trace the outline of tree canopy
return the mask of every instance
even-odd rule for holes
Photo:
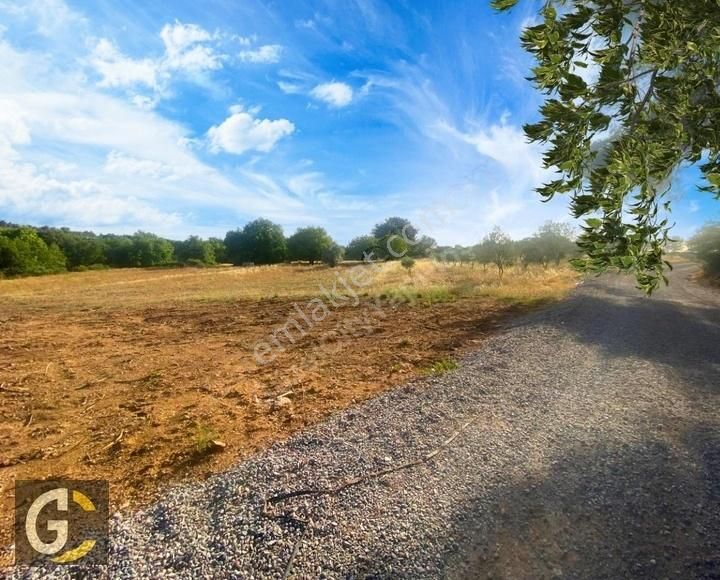
[[[324,252],[335,244],[324,228],[318,227],[306,227],[299,229],[291,236],[287,240],[288,256],[290,260],[296,260],[307,261],[312,264],[323,259]]]
[[[265,264],[273,264],[283,262],[287,255],[287,246],[282,227],[264,218],[259,218],[245,225],[243,229],[231,231],[227,233],[225,240],[227,258],[235,265],[240,265],[244,263]]]
[[[537,59],[530,79],[546,96],[540,121],[524,126],[529,140],[549,145],[544,156],[545,167],[556,169],[557,177],[537,190],[546,201],[557,194],[569,194],[573,216],[586,219],[578,243],[585,255],[573,262],[579,269],[598,273],[610,269],[633,272],[640,288],[650,293],[665,279],[663,252],[669,240],[670,224],[665,212],[671,207],[666,197],[673,174],[682,164],[699,164],[705,183],[702,188],[720,198],[720,4],[715,0],[546,0],[541,11],[542,22],[523,31],[521,45]],[[500,11],[512,8],[519,0],[491,0],[491,4]]]
[[[379,245],[378,239],[371,235],[363,235],[355,238],[350,241],[345,250],[345,257],[349,260],[369,260],[377,258],[376,252]]]

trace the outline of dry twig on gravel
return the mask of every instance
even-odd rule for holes
[[[415,460],[409,461],[400,465],[372,472],[364,475],[349,479],[331,488],[307,488],[294,491],[277,494],[268,498],[264,502],[264,513],[269,516],[268,505],[273,505],[294,498],[306,496],[334,495],[361,483],[399,471],[407,469],[429,462],[445,449],[465,430],[474,422],[474,419],[466,422],[437,448]]]

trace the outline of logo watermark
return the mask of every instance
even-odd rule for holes
[[[35,565],[50,563],[61,565],[94,565],[107,563],[109,503],[109,486],[107,481],[95,480],[18,480],[15,484],[15,548],[16,564]]]

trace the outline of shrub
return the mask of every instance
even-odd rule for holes
[[[720,274],[720,223],[712,223],[704,226],[690,241],[690,249],[703,264],[705,273],[713,275]]]
[[[412,270],[414,267],[416,263],[414,259],[408,256],[406,256],[401,259],[401,266],[406,269],[409,275],[412,275]]]
[[[191,258],[185,261],[185,265],[189,267],[201,268],[205,268],[206,264],[203,260],[195,258]]]
[[[343,258],[343,248],[337,244],[334,243],[324,250],[322,254],[322,259],[324,263],[331,267],[337,266],[339,262],[341,262]]]

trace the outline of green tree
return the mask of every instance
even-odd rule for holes
[[[47,245],[34,229],[26,227],[15,228],[0,229],[0,271],[7,275],[37,275],[63,272],[66,268],[66,257],[55,243]]]
[[[706,225],[691,239],[689,244],[690,250],[696,254],[697,258],[702,261],[705,273],[713,275],[720,274],[720,223],[712,223]]]
[[[106,260],[108,264],[113,267],[126,267],[136,266],[131,261],[131,255],[133,248],[133,240],[128,236],[122,236],[111,234],[101,236],[105,247]]]
[[[71,231],[67,228],[53,228],[45,226],[36,230],[38,234],[48,246],[54,244],[60,248],[67,260],[67,267],[70,269],[106,263],[105,247],[102,239],[91,232],[77,232]]]
[[[131,237],[131,244],[128,257],[130,266],[141,267],[146,267],[164,265],[173,261],[174,249],[171,242],[154,234],[139,231]]]
[[[482,241],[479,248],[479,261],[484,264],[492,263],[497,267],[499,278],[503,278],[505,268],[513,264],[516,256],[515,245],[512,239],[499,228],[495,227]]]
[[[409,220],[398,217],[390,217],[383,222],[376,225],[372,230],[372,234],[378,241],[376,252],[379,259],[398,259],[407,254],[415,241],[418,231]]]
[[[343,259],[344,251],[343,247],[333,242],[324,249],[321,258],[324,263],[331,267],[336,267]]]
[[[306,227],[299,229],[291,236],[287,240],[287,244],[288,256],[290,260],[296,260],[307,261],[312,264],[323,259],[324,251],[334,245],[334,241],[322,227]]]
[[[674,171],[683,164],[700,164],[706,190],[720,198],[720,66],[720,4],[715,0],[546,0],[541,11],[542,23],[523,30],[522,44],[537,60],[531,79],[548,98],[540,109],[542,120],[524,127],[531,141],[550,144],[543,161],[558,172],[558,177],[537,190],[545,200],[557,194],[570,194],[573,216],[586,218],[578,243],[585,255],[573,262],[581,270],[597,272],[613,269],[635,273],[639,287],[651,293],[664,278],[663,251],[669,239],[669,224],[664,212],[670,206],[665,198]],[[494,7],[504,11],[516,5],[519,0],[491,0]]]
[[[577,254],[577,247],[574,241],[574,231],[572,227],[566,224],[549,221],[545,223],[529,241],[529,247],[525,247],[531,258],[531,262],[540,263],[546,268],[551,262],[557,266],[563,261]]]
[[[216,264],[215,247],[211,242],[202,240],[199,236],[190,236],[186,240],[174,243],[175,254],[175,258],[180,262],[186,263],[191,260],[202,262],[204,264],[209,265]]]
[[[423,235],[419,239],[415,239],[413,244],[410,245],[408,253],[411,257],[418,258],[427,257],[437,245],[437,242],[431,237]]]
[[[228,261],[225,245],[224,241],[218,238],[212,237],[208,239],[208,243],[212,247],[215,258],[216,263],[224,263]]]
[[[228,232],[225,239],[227,257],[234,265],[240,265],[244,263],[265,264],[272,264],[279,263],[285,260],[287,255],[287,247],[282,227],[266,219],[260,218],[245,225],[243,229]]]
[[[379,247],[379,241],[373,235],[366,235],[354,238],[347,246],[345,250],[345,256],[347,260],[370,261],[378,258],[377,252]]]

